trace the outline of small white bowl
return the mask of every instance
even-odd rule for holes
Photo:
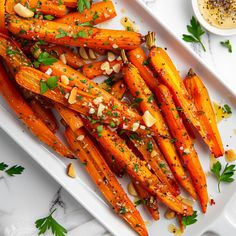
[[[225,36],[229,36],[236,35],[236,28],[234,29],[220,29],[211,25],[211,24],[207,22],[201,14],[198,4],[198,0],[192,0],[192,5],[194,13],[197,19],[204,28],[210,32],[217,35]]]

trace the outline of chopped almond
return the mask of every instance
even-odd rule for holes
[[[145,111],[144,115],[142,117],[144,122],[147,127],[152,127],[156,122],[156,120],[151,114],[148,110],[146,111]]]
[[[170,209],[167,209],[165,213],[165,218],[167,219],[171,219],[175,218],[176,214],[176,212]]]
[[[69,177],[74,178],[76,177],[76,173],[74,167],[72,163],[70,163],[67,167],[67,174]]]
[[[225,157],[227,162],[231,162],[236,160],[236,154],[234,150],[232,149],[228,150],[226,150],[225,153]]]

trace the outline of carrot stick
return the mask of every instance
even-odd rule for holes
[[[87,171],[108,202],[110,203],[116,213],[122,218],[140,235],[144,236],[148,235],[146,229],[144,222],[141,217],[139,213],[124,191],[104,160],[99,151],[89,137],[86,132],[83,128],[79,129],[75,134],[71,129],[67,128],[65,134],[68,142],[71,147],[76,153],[80,159],[82,163],[84,163]],[[78,139],[79,137],[84,137],[80,142]]]
[[[10,81],[2,65],[0,65],[0,89],[3,96],[9,105],[16,114],[22,121],[31,131],[34,135],[38,137],[42,142],[53,148],[56,152],[65,157],[74,158],[73,154],[71,152],[50,130],[35,114],[33,111]]]
[[[120,70],[122,66],[122,61],[119,61],[115,60],[111,62],[107,61],[108,60],[104,60],[102,61],[94,62],[87,64],[83,65],[82,70],[82,72],[87,78],[92,79],[98,76],[105,75],[110,75],[116,72],[116,73],[120,72]],[[114,69],[115,67],[115,71]],[[117,67],[117,71],[116,69]],[[107,74],[108,73],[110,74]]]
[[[146,55],[144,51],[141,47],[139,47],[137,48],[132,50],[127,53],[128,58],[131,63],[137,68],[141,76],[152,92],[155,94],[155,92],[159,83],[157,79],[158,75],[153,72],[154,71],[150,69],[151,65],[150,64],[150,60]],[[182,118],[184,122],[184,124],[191,138],[195,138],[195,136],[191,126],[181,111],[180,115]]]
[[[180,190],[168,165],[166,162],[155,141],[152,137],[148,137],[145,135],[140,135],[133,133],[129,132],[128,136],[133,143],[134,145],[139,151],[144,159],[148,164],[160,181],[167,186],[174,196],[176,196],[180,194]]]
[[[86,119],[82,119],[86,128],[97,140],[105,149],[112,153],[114,157],[116,162],[122,167],[126,167],[127,173],[133,178],[140,183],[140,185],[148,191],[152,195],[156,197],[170,208],[177,212],[181,214],[192,215],[192,208],[186,205],[173,196],[172,194],[157,178],[146,166],[146,161],[140,161],[131,151],[124,142],[116,133],[111,131],[105,126],[98,124],[97,123],[93,124]]]
[[[63,2],[67,7],[71,7],[72,8],[77,7],[78,1],[76,0],[64,0]]]
[[[40,4],[38,4],[38,0],[29,0],[31,1],[25,0],[6,0],[6,12],[9,14],[15,14],[14,7],[17,3],[21,3],[23,5],[32,9],[36,9],[36,12],[40,12],[44,14],[52,15],[58,17],[62,17],[66,15],[67,11],[66,6],[62,4],[56,4],[52,1],[44,0],[40,0]]]
[[[0,54],[2,58],[6,61],[8,65],[11,65],[10,69],[11,69],[13,74],[14,74],[18,71],[21,66],[31,66],[31,63],[18,46],[11,38],[5,35],[1,34],[0,35]]]
[[[55,117],[50,109],[48,108],[43,107],[41,103],[35,99],[34,98],[31,102],[30,100],[30,106],[31,106],[33,110],[36,114],[47,126],[54,134],[58,129],[58,124]]]
[[[72,26],[68,27],[68,25],[51,21],[42,20],[36,19],[23,19],[13,15],[8,16],[8,30],[14,34],[18,34],[21,38],[39,40],[45,40],[45,41],[62,45],[67,45],[74,46],[95,48],[110,49],[132,49],[138,46],[142,43],[142,37],[140,33],[131,32],[120,30],[115,30],[94,28],[79,26]],[[23,28],[25,34],[20,34]],[[37,32],[31,30],[33,28],[37,29]]]
[[[158,209],[158,205],[156,199],[152,196],[150,196],[150,194],[138,184],[134,181],[133,182],[134,187],[145,206],[151,215],[153,219],[157,221],[160,218]]]
[[[5,24],[5,0],[0,0],[0,33],[7,34],[8,34],[8,31]]]
[[[74,111],[65,107],[61,105],[57,103],[56,102],[55,107],[58,112],[62,117],[64,120],[72,130],[74,132],[75,132],[82,127],[83,127],[83,123],[77,112]]]
[[[160,81],[167,86],[172,94],[174,100],[177,105],[182,109],[184,114],[189,120],[192,124],[197,130],[202,138],[211,150],[211,142],[208,138],[207,133],[200,121],[197,114],[197,110],[194,103],[192,102],[191,97],[187,91],[181,78],[175,66],[166,52],[166,51],[161,48],[155,46],[154,43],[155,39],[153,34],[149,34],[147,39],[148,43],[148,47],[150,48],[150,53],[149,53],[151,64],[154,68],[157,73],[158,73]],[[221,152],[217,152],[213,154],[216,156],[221,156]]]
[[[126,86],[123,81],[124,80],[120,80],[116,82],[112,85],[110,92],[110,94],[117,98],[118,100],[122,100],[123,97],[126,90]]]
[[[207,133],[207,137],[209,141],[209,145],[212,153],[217,157],[221,156],[224,154],[224,150],[222,142],[218,128],[214,112],[209,94],[206,87],[205,86],[199,77],[194,73],[192,69],[191,68],[187,76],[184,81],[186,88],[193,99],[193,101],[198,111],[198,116],[201,123]]]
[[[29,67],[21,67],[20,71],[16,74],[16,81],[23,87],[35,93],[40,94],[49,98],[55,102],[59,103],[69,108],[89,117],[93,122],[99,122],[103,121],[104,123],[111,124],[111,122],[117,126],[123,127],[125,123],[127,130],[133,130],[134,125],[142,121],[138,114],[132,111],[127,109],[125,105],[121,103],[110,95],[106,97],[105,91],[103,92],[99,92],[95,95],[92,95],[92,89],[84,91],[90,91],[91,93],[87,92],[84,92],[82,86],[86,85],[82,82],[80,82],[82,85],[77,87],[77,96],[73,104],[69,104],[67,97],[71,92],[74,87],[67,86],[60,82],[58,82],[58,87],[53,90],[49,90],[42,94],[40,88],[40,84],[43,81],[47,81],[49,77],[48,75],[37,70]],[[101,105],[99,104],[103,104],[103,109],[101,112]]]
[[[82,13],[78,12],[74,12],[70,13],[63,17],[59,19],[56,19],[55,22],[62,23],[70,25],[79,25],[85,23],[89,25],[95,25],[103,22],[113,18],[116,16],[116,12],[113,4],[112,1],[107,1],[105,2],[99,2],[91,5],[90,9],[84,9]],[[63,3],[66,4],[66,2]]]
[[[134,123],[142,123],[142,118],[135,112],[128,108],[127,107],[126,105],[122,103],[117,99],[103,89],[94,82],[86,78],[84,75],[77,71],[66,65],[60,61],[58,61],[49,66],[40,66],[40,70],[44,72],[46,72],[50,67],[52,70],[52,75],[60,77],[65,74],[68,78],[72,78],[69,81],[69,86],[73,87],[74,86],[75,86],[81,89],[80,90],[88,92],[91,95],[102,98],[103,102],[103,104],[107,105],[109,110],[113,110],[113,114],[114,118],[116,118],[120,120],[120,126],[121,126],[125,123],[127,127],[127,129],[132,129]],[[34,54],[37,54],[37,51],[35,51]],[[121,114],[123,118],[121,120]],[[112,115],[109,111],[109,114]]]
[[[154,100],[149,98],[152,98],[152,93],[149,89],[140,75],[136,67],[130,63],[126,63],[126,64],[123,68],[123,77],[133,96],[140,100],[139,104],[140,108],[144,114],[148,113],[149,120],[151,116],[151,118],[156,121],[152,123],[154,124],[149,125],[151,130],[155,133],[154,137],[158,144],[176,179],[190,194],[194,198],[196,199],[196,193],[193,186],[182,165],[179,159],[174,146],[171,142],[171,137],[169,133],[166,125],[158,107]]]
[[[160,107],[164,117],[170,129],[171,135],[175,138],[174,142],[180,156],[192,179],[192,181],[197,193],[201,204],[202,210],[205,214],[209,199],[207,189],[207,184],[205,175],[198,157],[197,153],[191,140],[185,128],[181,119],[178,114],[178,112],[173,100],[170,92],[167,87],[163,85],[159,85],[158,91],[156,94],[159,102],[161,106]]]
[[[57,58],[60,58],[61,61],[62,59],[64,63],[69,65],[70,66],[75,69],[78,69],[82,67],[85,63],[84,61],[78,54],[74,53],[68,48],[60,46],[42,46],[42,49],[49,53],[53,56]],[[64,61],[63,59],[62,57],[64,57]]]

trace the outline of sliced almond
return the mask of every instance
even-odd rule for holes
[[[110,52],[108,52],[108,61],[111,62],[115,60],[115,58],[116,58],[114,53]]]
[[[74,167],[72,163],[70,163],[67,167],[67,174],[69,177],[74,178],[76,177],[76,173]]]
[[[61,78],[61,82],[65,85],[69,85],[69,79],[66,75],[62,75]]]
[[[78,88],[77,87],[73,87],[73,88],[70,93],[70,95],[68,101],[69,104],[73,104],[76,103],[76,100]]]
[[[151,156],[152,158],[158,155],[157,151],[155,150],[154,149],[151,153]]]
[[[94,114],[95,113],[95,109],[94,108],[90,108],[89,110],[89,114]]]
[[[26,7],[21,4],[22,3],[17,3],[14,7],[14,11],[20,16],[24,18],[30,18],[34,16],[34,12],[30,10]]]
[[[86,60],[90,59],[89,58],[87,53],[85,49],[86,48],[80,47],[79,49],[79,53],[82,58]]]
[[[186,198],[182,197],[184,196],[178,195],[176,198],[185,204],[191,206],[193,206],[194,203],[193,200]]]
[[[175,218],[176,214],[176,212],[170,209],[167,209],[165,213],[165,218],[167,219],[171,219]]]
[[[138,197],[138,195],[136,191],[132,182],[130,182],[127,187],[128,191],[128,192],[131,196]]]
[[[115,73],[119,73],[121,68],[121,65],[119,64],[115,64],[112,68]]]
[[[67,60],[66,59],[65,54],[61,54],[59,57],[60,60],[65,64],[67,64]]]
[[[151,114],[148,110],[146,111],[145,111],[144,115],[142,117],[144,122],[147,127],[152,127],[156,122],[156,120]]]
[[[92,49],[89,49],[88,51],[90,59],[95,60],[97,58],[96,55]]]
[[[119,48],[120,47],[116,44],[114,44],[111,46],[115,49]]]

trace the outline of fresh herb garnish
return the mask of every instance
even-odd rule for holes
[[[136,162],[134,165],[134,171],[137,173],[139,169],[139,166]]]
[[[230,106],[228,104],[224,104],[224,106],[222,108],[224,113],[231,114],[232,114],[232,110]]]
[[[56,209],[50,213],[50,215],[44,218],[40,219],[38,219],[35,223],[36,228],[39,230],[38,235],[44,234],[47,230],[51,229],[52,234],[56,236],[65,236],[67,234],[67,230],[62,226],[54,219],[52,215],[56,210]]]
[[[53,20],[54,18],[54,16],[50,15],[45,15],[43,16],[45,20]]]
[[[51,65],[55,62],[57,62],[57,59],[53,57],[47,52],[44,52],[40,53],[40,54],[37,60],[37,61],[34,62],[34,64],[36,68],[39,67],[40,63],[41,64],[48,66]]]
[[[8,169],[8,165],[3,162],[1,163],[0,164],[0,171],[6,171],[4,172],[10,176],[13,176],[22,174],[25,168],[19,165],[15,165],[9,168]]]
[[[232,46],[230,41],[228,40],[224,41],[221,41],[220,44],[228,49],[228,52],[232,53]]]
[[[54,76],[50,77],[46,80],[48,81],[41,80],[40,83],[40,90],[41,94],[43,94],[49,90],[53,90],[58,87],[58,78],[57,76]]]
[[[128,213],[127,212],[127,208],[126,210],[125,206],[121,206],[119,213],[122,214]]]
[[[78,0],[77,7],[78,11],[81,13],[82,13],[84,9],[90,9],[90,1],[88,0]]]
[[[97,125],[97,129],[98,137],[102,137],[103,125],[99,125],[98,127]]]
[[[60,28],[58,30],[59,34],[58,34],[54,37],[58,39],[61,38],[66,37],[67,36],[67,32]]]
[[[3,171],[9,166],[3,162],[1,163],[0,164],[0,171]]]
[[[188,32],[192,35],[189,35],[183,34],[183,38],[182,39],[187,42],[200,43],[200,44],[205,52],[206,51],[205,47],[202,42],[201,39],[201,37],[205,32],[201,27],[200,23],[198,22],[194,16],[193,16],[190,22],[190,25],[187,25],[187,28]]]
[[[185,227],[189,225],[191,225],[197,222],[197,218],[196,220],[197,216],[197,211],[194,211],[193,215],[189,216],[183,216],[182,219],[182,223],[184,226]]]
[[[147,144],[147,148],[150,153],[153,151],[153,144],[150,140]]]
[[[220,193],[220,184],[221,182],[225,182],[229,183],[234,181],[234,178],[232,178],[236,169],[235,170],[235,165],[231,165],[227,164],[222,172],[223,173],[220,173],[222,168],[222,166],[220,162],[218,161],[212,166],[211,171],[216,177],[218,181],[218,190]]]

